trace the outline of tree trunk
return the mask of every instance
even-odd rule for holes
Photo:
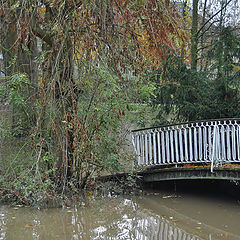
[[[203,56],[204,50],[204,45],[205,35],[203,32],[201,35],[201,42],[200,46],[201,44],[201,50],[202,48],[201,53],[200,67],[201,69],[199,70],[203,70],[204,66]],[[206,17],[206,10],[207,4],[207,0],[205,0],[204,3],[203,13],[201,26],[204,26],[205,21]],[[204,31],[204,28],[203,29]]]
[[[195,71],[197,71],[197,63],[198,45],[198,33],[197,35],[198,29],[198,0],[193,0],[192,9],[192,20],[191,37],[191,69]]]

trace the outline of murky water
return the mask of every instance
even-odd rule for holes
[[[194,194],[188,194],[176,195],[172,193],[155,192],[150,194],[139,197],[111,197],[91,199],[88,205],[65,209],[48,209],[40,210],[23,207],[12,208],[5,206],[0,206],[0,239],[13,240],[23,240],[38,239],[42,240],[61,239],[69,240],[74,239],[120,239],[145,240],[149,239],[172,240],[200,240],[227,239],[229,240],[240,239],[240,206],[237,201],[216,197],[202,196]]]

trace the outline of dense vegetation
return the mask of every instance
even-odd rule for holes
[[[174,52],[170,52],[162,59],[162,63],[160,67],[154,67],[153,71],[148,75],[155,88],[151,98],[151,104],[158,112],[156,124],[166,123],[166,114],[174,122],[201,120],[202,119],[216,119],[223,118],[240,117],[239,107],[240,93],[239,83],[240,77],[240,37],[239,24],[234,25],[234,21],[237,21],[238,17],[232,15],[231,8],[226,11],[227,5],[235,1],[215,1],[221,4],[220,10],[212,14],[208,13],[210,18],[206,19],[206,9],[208,1],[206,0],[204,4],[203,12],[201,24],[196,24],[196,19],[192,23],[192,33],[191,64],[190,68],[185,58],[177,56]],[[200,1],[196,0],[192,3],[194,12],[194,5]],[[199,15],[192,13],[193,18]],[[213,18],[219,15],[217,19]],[[211,24],[210,20],[214,21]],[[195,5],[195,12],[197,10]],[[226,19],[227,15],[229,19]]]
[[[1,192],[5,195],[13,196],[25,202],[32,196],[36,199],[41,198],[38,193],[63,192],[85,188],[90,178],[106,172],[116,172],[130,169],[132,156],[127,146],[126,136],[131,126],[137,127],[138,123],[146,124],[145,118],[153,119],[147,124],[154,124],[155,113],[158,112],[156,119],[158,124],[166,121],[166,116],[170,116],[171,121],[181,121],[210,118],[231,117],[239,117],[239,59],[240,55],[239,28],[231,22],[231,26],[223,21],[227,9],[234,9],[238,7],[222,0],[216,1],[216,8],[220,4],[219,9],[213,11],[208,9],[206,0],[201,12],[198,0],[193,1],[193,12],[185,3],[179,6],[166,0],[156,1],[93,0],[89,1],[73,0],[32,0],[22,1],[2,0],[0,12],[1,22],[1,47],[2,57],[0,94],[1,102],[10,106],[10,112],[0,120],[1,158],[0,178]],[[146,110],[153,110],[146,117]],[[201,24],[197,19],[201,15]]]
[[[156,69],[151,73],[150,78],[155,84],[154,94],[152,98],[152,103],[155,107],[162,106],[158,116],[161,121],[162,111],[164,111],[168,114],[172,113],[172,120],[176,122],[183,121],[191,121],[207,119],[232,118],[240,118],[240,93],[239,82],[240,78],[239,63],[235,60],[240,58],[240,44],[239,33],[235,34],[231,27],[225,27],[219,34],[219,38],[213,41],[212,46],[205,54],[209,61],[207,68],[202,70],[194,71],[188,68],[187,64],[183,62],[183,59],[174,55],[168,55],[162,64],[161,68]]]

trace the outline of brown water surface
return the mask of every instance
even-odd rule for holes
[[[171,240],[211,240],[216,239],[231,240],[240,239],[240,206],[237,201],[225,200],[221,198],[202,197],[188,194],[182,195],[177,195],[170,193],[156,192],[145,196],[131,197],[117,197],[93,198],[88,201],[88,205],[62,209],[41,209],[41,210],[24,207],[19,207],[13,208],[6,206],[0,206],[0,240],[23,240],[38,239],[42,240],[61,239],[71,240],[84,239],[121,239],[144,240],[150,239]]]

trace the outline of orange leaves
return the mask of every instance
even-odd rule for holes
[[[38,7],[37,11],[39,15],[40,14],[41,15],[46,13],[46,8],[44,7]]]
[[[166,49],[170,48],[174,50],[178,54],[184,54],[180,47],[182,42],[189,42],[189,37],[184,30],[184,25],[185,23],[183,17],[169,3],[168,1],[157,1],[153,0],[143,1],[134,1],[118,0],[119,8],[122,9],[125,18],[121,20],[125,22],[128,30],[131,30],[131,34],[135,35],[137,40],[139,55],[144,55],[144,60],[143,64],[149,63],[155,65],[159,65],[159,58],[162,58],[165,53]]]

